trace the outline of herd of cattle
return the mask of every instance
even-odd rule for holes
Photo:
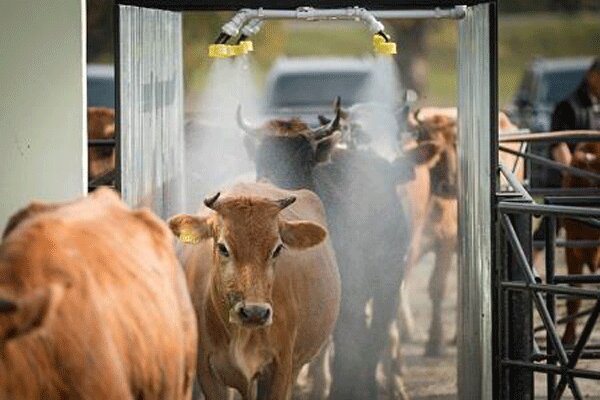
[[[298,119],[272,120],[257,126],[246,120],[240,107],[236,116],[255,166],[257,182],[236,184],[206,199],[200,213],[175,215],[165,223],[147,210],[130,210],[111,189],[100,189],[83,199],[61,204],[32,203],[9,219],[0,246],[0,400],[77,398],[120,399],[229,399],[234,388],[242,399],[376,399],[383,390],[391,398],[407,398],[401,383],[402,365],[398,343],[390,341],[390,326],[398,322],[406,340],[414,333],[406,284],[423,253],[435,252],[435,267],[428,287],[433,309],[426,353],[435,356],[443,352],[442,305],[457,240],[457,118],[455,109],[425,109],[409,114],[408,125],[413,135],[401,139],[399,157],[389,162],[356,138],[361,128],[337,98],[334,106],[335,116],[330,120],[320,116],[317,129]],[[107,138],[114,134],[114,112],[104,109],[89,109],[89,138]],[[600,172],[600,148],[586,144],[577,148],[572,162],[581,168]],[[114,167],[114,149],[90,150],[90,176],[102,175]],[[600,259],[600,252],[594,249],[566,254],[569,268],[574,271],[586,263],[595,270]],[[596,230],[590,232],[567,226],[567,236],[574,239],[600,239]],[[501,133],[516,130],[505,114],[498,116]],[[513,158],[502,155],[500,160],[522,174],[523,166]],[[591,184],[566,176],[565,185],[572,187]],[[173,234],[187,246],[177,258]],[[375,379],[378,366],[384,365],[385,385]]]

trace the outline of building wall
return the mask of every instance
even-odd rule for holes
[[[53,201],[70,199],[87,192],[86,99],[85,70],[85,3],[81,0],[42,1],[38,0],[0,0],[0,134],[0,229],[4,228],[7,218],[17,209],[24,206],[32,199]]]

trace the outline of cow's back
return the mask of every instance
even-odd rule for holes
[[[191,396],[191,382],[195,368],[196,333],[195,318],[185,286],[183,275],[175,258],[169,234],[165,226],[148,211],[131,211],[118,201],[115,194],[102,190],[91,199],[84,199],[25,220],[10,232],[0,248],[0,275],[13,274],[15,284],[0,285],[0,295],[18,295],[23,288],[32,289],[49,285],[60,288],[62,295],[54,316],[40,332],[10,340],[6,345],[7,360],[12,360],[25,376],[2,383],[17,391],[15,398],[118,398],[179,399]]]

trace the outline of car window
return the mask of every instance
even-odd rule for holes
[[[579,70],[553,71],[545,73],[538,87],[538,98],[540,102],[552,105],[556,104],[569,96],[578,86],[582,81],[584,77],[586,69],[581,69]]]
[[[87,83],[87,91],[88,107],[109,107],[114,108],[114,99],[115,93],[114,80],[110,79],[94,78],[88,78]]]
[[[345,72],[336,74],[332,73],[308,74],[299,73],[282,76],[275,81],[268,102],[271,108],[284,107],[307,106],[323,106],[330,105],[335,97],[339,95],[343,99],[345,104],[353,104],[360,100],[360,92],[368,76],[367,72]]]

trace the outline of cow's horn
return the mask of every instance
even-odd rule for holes
[[[311,135],[314,140],[320,140],[330,135],[339,128],[340,121],[341,115],[341,100],[340,96],[337,96],[334,102],[335,115],[334,119],[327,124],[320,127],[316,129],[312,130]]]
[[[292,196],[281,199],[275,201],[275,202],[281,210],[285,209],[287,207],[292,204],[296,201],[296,197],[295,196]]]
[[[241,104],[239,104],[236,113],[236,118],[238,126],[248,134],[252,135],[253,136],[257,136],[257,133],[259,129],[258,127],[254,126],[244,119],[242,115],[242,108]]]
[[[13,312],[17,310],[17,304],[13,302],[8,300],[0,299],[0,313],[4,313]]]
[[[217,192],[216,194],[211,197],[206,198],[204,201],[204,203],[208,208],[215,209],[215,204],[220,195],[220,192]]]
[[[420,125],[423,123],[423,120],[420,120],[419,117],[419,113],[421,112],[421,108],[419,108],[415,110],[414,114],[414,118],[416,122]]]

